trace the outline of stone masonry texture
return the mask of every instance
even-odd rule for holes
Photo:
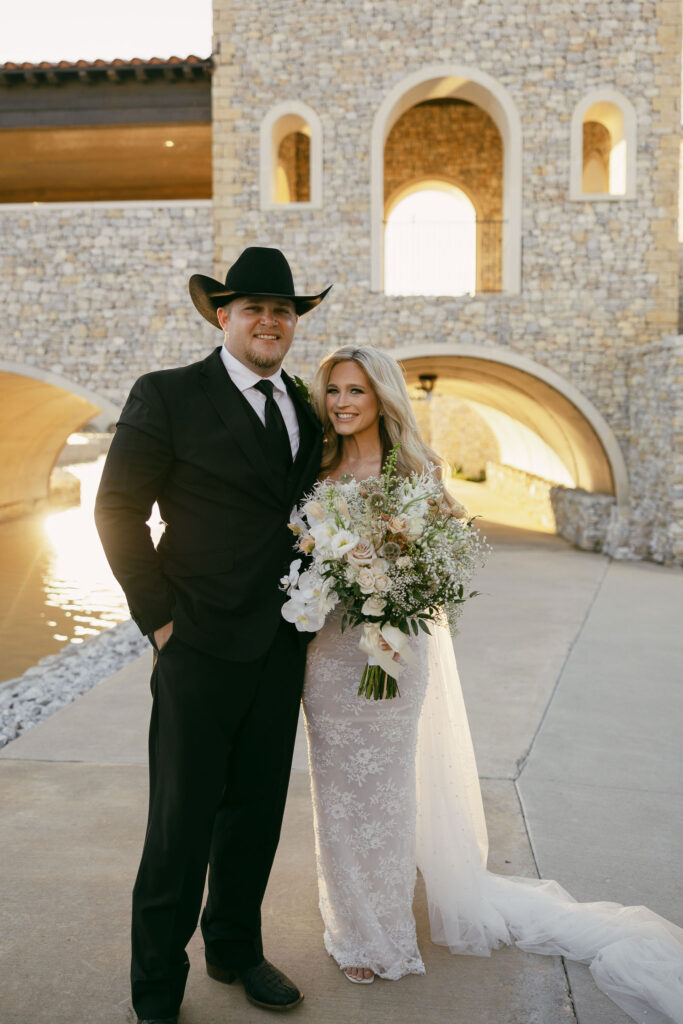
[[[291,256],[299,288],[313,290],[335,281],[332,293],[306,324],[296,354],[298,372],[310,375],[321,355],[340,343],[371,343],[393,350],[406,345],[454,343],[503,346],[548,368],[580,390],[606,420],[626,459],[631,497],[621,529],[632,539],[618,550],[661,560],[683,560],[680,524],[683,498],[683,397],[680,346],[673,340],[678,328],[678,248],[677,231],[681,11],[676,0],[653,2],[503,2],[496,0],[372,3],[367,0],[314,0],[304,3],[215,0],[213,89],[215,260],[221,269],[248,243],[275,244]],[[385,97],[407,76],[435,64],[484,72],[505,89],[522,122],[522,292],[452,297],[391,296],[371,291],[370,191],[372,122]],[[602,88],[621,91],[635,108],[637,123],[636,198],[576,202],[569,199],[570,129],[573,109],[589,91]],[[259,125],[269,108],[286,100],[300,100],[315,109],[323,126],[323,207],[261,211],[259,201]]]

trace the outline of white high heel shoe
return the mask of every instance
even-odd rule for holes
[[[369,978],[363,978],[351,976],[348,972],[351,968],[343,968],[343,972],[347,980],[355,984],[370,984],[374,982],[375,976],[374,972]]]

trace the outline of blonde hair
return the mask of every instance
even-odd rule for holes
[[[445,462],[423,440],[414,415],[401,367],[395,359],[382,350],[369,346],[363,347],[345,346],[328,355],[319,366],[311,386],[311,396],[315,410],[323,426],[324,444],[321,469],[333,470],[341,460],[341,444],[330,419],[327,409],[326,396],[330,376],[335,366],[342,362],[353,362],[364,372],[377,399],[380,413],[379,432],[383,462],[394,446],[400,443],[397,461],[397,470],[400,475],[406,476],[432,466],[437,466],[444,472]]]

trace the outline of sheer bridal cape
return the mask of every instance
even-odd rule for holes
[[[607,902],[578,903],[554,881],[496,875],[486,870],[488,842],[478,775],[451,639],[447,629],[437,627],[429,644],[429,680],[420,720],[417,756],[417,861],[426,885],[432,941],[449,947],[452,953],[488,956],[499,945],[515,943],[525,951],[558,955],[588,964],[597,986],[639,1024],[683,1024],[683,930],[644,907],[629,907]]]

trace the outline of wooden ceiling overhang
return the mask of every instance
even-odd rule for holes
[[[205,122],[211,122],[211,85],[212,59],[193,56],[181,57],[103,61],[105,60],[30,64],[6,63],[0,66],[0,128],[73,127],[98,125]]]

